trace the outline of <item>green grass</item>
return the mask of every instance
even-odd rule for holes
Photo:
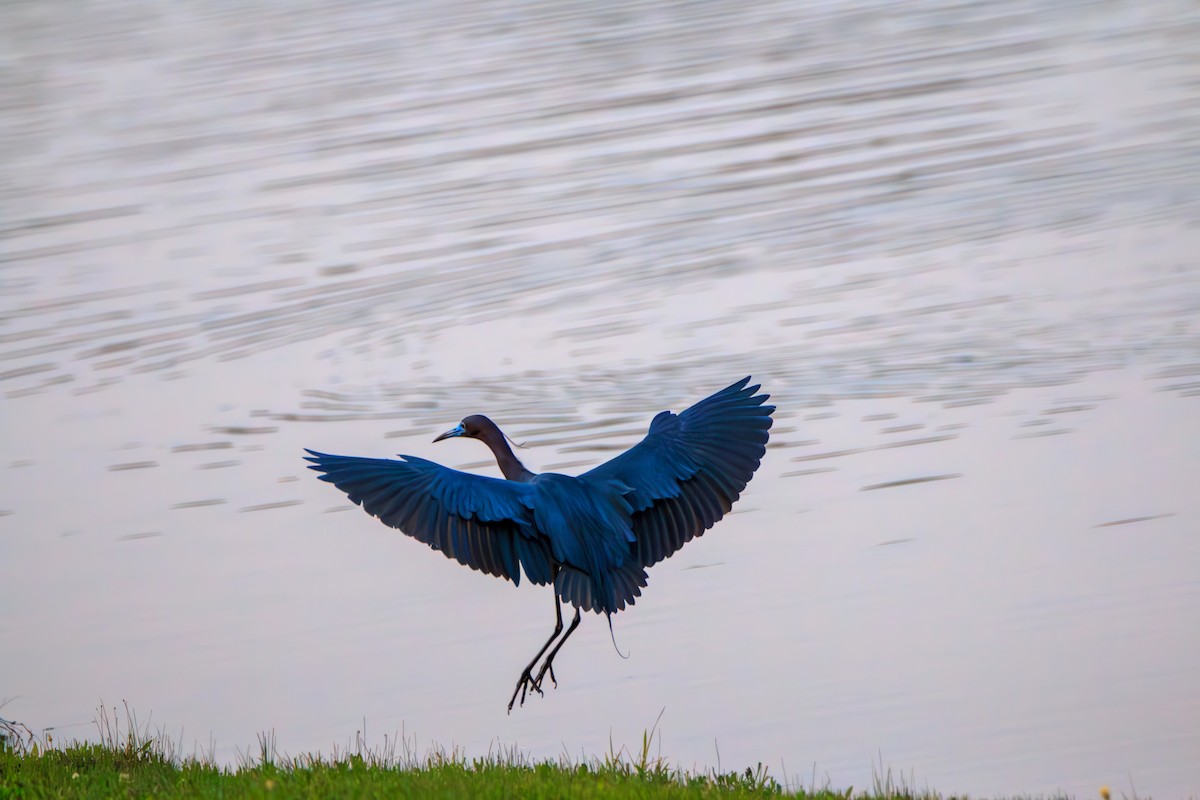
[[[576,761],[565,757],[549,762],[530,762],[513,749],[469,760],[459,752],[435,749],[418,758],[410,741],[385,737],[383,745],[368,749],[360,736],[354,746],[326,755],[279,756],[271,734],[260,735],[258,754],[245,754],[236,768],[216,765],[211,752],[181,756],[179,745],[141,725],[127,709],[125,725],[102,707],[98,714],[99,741],[56,744],[49,735],[41,740],[24,726],[0,720],[0,798],[318,798],[353,797],[576,798],[817,798],[821,799],[941,800],[935,792],[913,790],[907,780],[894,778],[890,770],[865,791],[838,791],[814,783],[806,788],[780,784],[762,765],[742,772],[689,772],[671,767],[662,757],[650,755],[657,725],[643,735],[640,748],[613,750],[605,756]]]

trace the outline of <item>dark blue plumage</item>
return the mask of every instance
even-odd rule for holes
[[[535,584],[555,583],[557,625],[554,633],[523,672],[508,708],[530,688],[540,692],[546,672],[554,680],[552,660],[580,621],[580,609],[613,614],[632,604],[647,584],[646,568],[657,563],[715,524],[734,504],[757,468],[765,451],[773,409],[746,377],[680,413],[662,412],[654,417],[646,437],[631,449],[579,476],[529,472],[513,454],[499,428],[488,418],[475,414],[434,441],[453,436],[477,437],[490,446],[505,477],[499,479],[457,471],[420,458],[403,455],[397,460],[328,455],[309,450],[311,466],[373,516],[470,567],[519,584],[522,572]],[[532,670],[562,630],[560,599],[576,607],[575,619],[533,677]]]

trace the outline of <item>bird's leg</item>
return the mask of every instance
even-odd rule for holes
[[[534,688],[541,692],[541,685],[543,678],[548,672],[550,678],[557,688],[557,683],[552,666],[552,662],[556,655],[572,632],[579,626],[581,619],[581,611],[577,606],[573,620],[566,632],[547,656],[533,684]]]
[[[556,614],[556,625],[553,633],[520,675],[508,707],[508,712],[511,713],[512,708],[517,699],[517,695],[520,694],[520,705],[523,705],[527,690],[531,688],[541,694],[540,679],[536,682],[532,676],[532,671],[541,657],[547,650],[562,631],[563,625],[560,600],[555,592]],[[579,624],[577,619],[575,624]]]

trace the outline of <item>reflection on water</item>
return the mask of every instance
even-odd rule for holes
[[[1176,0],[1131,4],[661,4],[315,3],[244,8],[134,1],[58,9],[54,3],[8,4],[0,12],[6,67],[0,167],[0,637],[0,696],[17,696],[5,714],[72,733],[98,700],[122,700],[228,756],[273,727],[284,750],[323,749],[367,723],[482,752],[495,739],[547,756],[635,741],[663,707],[664,756],[684,766],[753,764],[862,787],[877,756],[941,790],[988,794],[1135,785],[1139,794],[1198,795],[1200,640],[1197,525],[1200,251],[1200,106],[1194,101],[1196,8]],[[593,619],[561,654],[563,685],[509,718],[503,712],[513,673],[546,633],[550,598],[471,573],[378,524],[304,473],[300,447],[372,455],[406,452],[497,475],[477,443],[428,441],[467,413],[486,412],[526,445],[530,467],[579,472],[635,442],[657,410],[682,406],[751,372],[780,406],[767,460],[733,515],[655,570],[638,608],[615,619],[624,662]]]

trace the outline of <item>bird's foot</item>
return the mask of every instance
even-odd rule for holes
[[[518,695],[520,696],[519,705],[523,707],[528,690],[536,691],[540,695],[544,694],[540,686],[541,675],[535,680],[531,674],[533,665],[529,666],[523,672],[519,678],[516,687],[508,705],[508,712],[511,713],[513,707],[518,701]]]
[[[547,673],[555,688],[557,688],[557,681],[552,666],[552,658],[548,658],[543,664],[532,684],[541,694],[542,690],[542,682]]]

